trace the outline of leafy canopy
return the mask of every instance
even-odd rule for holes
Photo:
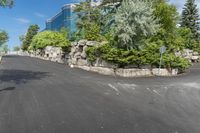
[[[124,0],[119,8],[118,8],[116,13],[114,17],[115,19],[114,29],[115,35],[116,36],[118,37],[121,48],[133,49],[139,49],[140,47],[140,42],[143,38],[153,34],[158,30],[159,26],[153,15],[153,10],[151,6],[149,6],[149,4],[150,3],[137,0]]]
[[[47,46],[51,46],[62,47],[63,50],[67,51],[70,46],[70,43],[68,39],[66,39],[66,38],[62,33],[54,31],[44,31],[39,33],[35,36],[34,37],[32,42],[29,48],[29,50],[33,49],[34,50],[39,49],[43,49]]]
[[[100,27],[101,23],[101,13],[99,8],[96,8],[92,7],[90,3],[88,2],[81,2],[80,4],[76,6],[75,11],[77,13],[78,19],[76,25],[77,25],[77,29],[78,29],[76,33],[77,38],[78,38],[82,39],[87,37],[90,32],[94,32],[98,34],[99,34],[100,34],[100,30],[99,29],[99,33],[95,32],[97,31],[98,28],[96,27]],[[94,30],[88,26],[93,26],[95,29]],[[85,35],[86,34],[88,35]]]
[[[0,30],[0,46],[7,42],[9,38],[7,32]]]
[[[39,30],[39,26],[37,25],[32,25],[30,26],[29,27],[27,33],[23,38],[21,35],[20,39],[22,42],[22,50],[26,51],[32,42],[33,37],[37,34]]]
[[[18,46],[16,46],[12,49],[15,51],[20,51],[20,47]]]

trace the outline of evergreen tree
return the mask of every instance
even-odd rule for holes
[[[30,45],[34,36],[38,33],[39,27],[38,25],[31,25],[28,29],[27,33],[23,40],[22,46],[22,50],[26,51]]]
[[[200,27],[199,26],[200,22],[198,21],[200,20],[199,17],[197,5],[195,4],[195,0],[187,0],[185,6],[184,4],[185,8],[184,6],[182,13],[182,17],[181,26],[184,27],[188,28],[192,31],[193,35],[193,38],[197,40],[199,40],[200,35],[199,34]]]

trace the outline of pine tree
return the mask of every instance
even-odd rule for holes
[[[184,4],[185,8],[184,6],[182,13],[182,18],[181,25],[182,27],[186,27],[190,29],[192,31],[194,39],[199,40],[200,38],[199,29],[200,31],[199,23],[200,25],[199,19],[200,21],[199,17],[197,5],[195,4],[195,0],[187,0],[185,6]]]

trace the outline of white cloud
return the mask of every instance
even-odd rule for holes
[[[27,24],[31,22],[31,21],[25,18],[15,18],[16,21],[22,24]]]
[[[46,15],[43,14],[38,12],[35,12],[34,15],[41,18],[46,18]]]

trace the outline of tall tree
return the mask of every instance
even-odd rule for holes
[[[39,26],[37,25],[32,25],[30,26],[29,27],[27,33],[23,40],[22,46],[22,50],[26,51],[30,45],[34,36],[38,33],[39,29]]]
[[[86,31],[91,24],[96,23],[98,25],[100,25],[101,19],[101,14],[99,9],[91,6],[92,5],[88,2],[81,2],[80,4],[76,6],[75,11],[76,12],[77,12],[78,19],[76,24],[78,29],[77,33],[76,34],[78,37],[83,38],[84,38],[85,34]]]
[[[12,7],[14,3],[14,1],[12,0],[0,0],[0,6],[3,7],[8,7],[6,6]]]
[[[200,18],[199,17],[197,5],[195,4],[195,0],[187,0],[184,6],[182,13],[181,25],[182,27],[186,27],[190,29],[192,31],[194,39],[199,40],[200,38],[199,29],[200,31],[200,25],[199,27],[200,21],[199,23]]]

